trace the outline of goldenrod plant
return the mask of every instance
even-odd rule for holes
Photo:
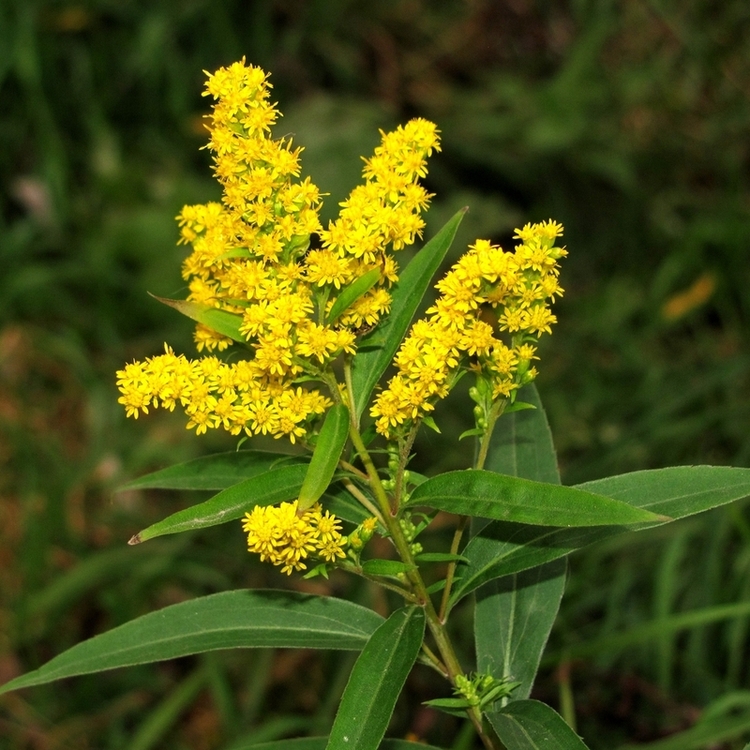
[[[222,202],[185,206],[179,214],[180,242],[193,248],[182,265],[189,298],[163,301],[196,321],[195,341],[200,357],[191,360],[166,345],[163,354],[125,365],[116,375],[123,407],[135,419],[155,408],[184,409],[188,428],[199,434],[219,428],[238,438],[236,450],[168,468],[137,480],[131,486],[205,489],[208,474],[218,494],[147,527],[130,544],[225,523],[242,524],[249,552],[289,576],[328,577],[336,568],[387,590],[399,605],[386,617],[350,600],[279,590],[230,590],[165,607],[80,644],[0,688],[0,693],[102,670],[226,648],[301,647],[359,651],[329,735],[305,740],[305,749],[368,750],[382,746],[397,699],[415,662],[427,664],[446,679],[454,697],[426,701],[431,708],[466,718],[487,750],[581,749],[586,744],[552,707],[528,697],[564,590],[567,555],[598,540],[659,525],[750,495],[750,470],[725,467],[676,467],[614,476],[573,487],[561,486],[549,429],[535,386],[538,341],[557,321],[550,307],[563,292],[559,282],[563,227],[551,219],[517,228],[511,251],[478,238],[436,284],[437,298],[420,319],[410,325],[452,242],[464,212],[459,212],[401,269],[397,254],[423,236],[424,214],[432,197],[421,183],[430,156],[441,148],[437,126],[419,117],[381,136],[381,143],[364,163],[363,180],[341,205],[339,216],[324,227],[318,218],[323,196],[310,178],[300,179],[301,148],[272,132],[279,113],[271,102],[267,73],[243,60],[209,75],[205,93],[215,100],[208,126],[215,174],[223,189]],[[475,441],[474,459],[466,469],[428,477],[409,470],[419,429],[439,429],[438,403],[467,375],[475,426],[456,438]],[[453,612],[459,602],[473,607],[475,660],[465,664],[456,652]],[[452,542],[444,550],[425,552],[423,542],[439,512],[456,521]],[[291,442],[300,453],[259,451],[245,441],[260,434]],[[403,750],[425,746],[397,737],[389,746]],[[383,385],[380,380],[391,365],[396,371]],[[287,739],[263,747],[293,747]]]

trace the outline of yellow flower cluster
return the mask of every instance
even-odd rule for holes
[[[558,260],[567,254],[567,250],[555,246],[555,239],[562,234],[562,226],[551,221],[528,225],[514,234],[521,242],[511,254],[485,240],[477,240],[436,286],[441,293],[434,306],[427,310],[427,318],[417,321],[394,358],[399,371],[378,396],[371,410],[378,432],[388,437],[407,428],[433,410],[436,401],[446,396],[463,369],[470,369],[490,382],[493,399],[504,398],[536,376],[536,369],[529,364],[535,357],[537,339],[557,321],[548,304],[563,292],[558,282]]]
[[[188,428],[195,428],[198,435],[210,428],[222,427],[232,434],[238,434],[244,429],[247,434],[271,434],[277,437],[284,435],[293,443],[305,433],[305,424],[310,418],[324,413],[332,402],[317,391],[309,391],[299,387],[282,387],[280,383],[267,382],[259,376],[259,365],[253,360],[227,364],[212,356],[191,361],[167,348],[165,354],[126,365],[125,369],[118,372],[118,386],[125,396],[119,400],[126,405],[127,415],[137,419],[140,412],[147,413],[150,406],[172,409],[179,403],[189,417]]]
[[[246,513],[242,523],[243,529],[248,535],[248,551],[260,554],[260,559],[281,567],[283,572],[290,575],[293,570],[306,570],[305,560],[311,555],[330,563],[345,557],[346,538],[340,534],[340,519],[326,511],[322,511],[319,503],[300,513],[298,507],[298,501],[289,503],[282,503],[278,506],[256,506],[251,513]]]
[[[330,403],[316,391],[301,391],[296,384],[303,378],[319,375],[341,353],[353,354],[361,327],[374,325],[390,307],[389,287],[397,278],[397,265],[387,249],[397,250],[413,242],[424,227],[420,215],[431,197],[417,181],[426,174],[426,158],[440,146],[435,124],[418,118],[390,133],[382,133],[382,143],[364,166],[364,184],[356,188],[342,205],[340,216],[323,230],[318,217],[321,200],[318,188],[307,178],[300,181],[300,149],[288,138],[273,139],[269,132],[280,114],[271,102],[267,74],[242,60],[209,75],[205,94],[216,98],[209,127],[215,174],[223,189],[223,202],[185,206],[178,217],[182,242],[193,247],[182,268],[191,303],[229,313],[250,356],[226,365],[211,357],[191,362],[170,352],[143,362],[134,362],[118,372],[118,383],[127,415],[135,417],[152,405],[172,409],[179,401],[199,432],[220,426],[235,434],[241,431],[298,437],[305,433],[309,418],[322,412]],[[380,276],[375,285],[332,320],[328,314],[343,289],[375,268]],[[199,322],[195,335],[198,350],[224,351],[234,340]],[[311,249],[314,234],[321,242]]]

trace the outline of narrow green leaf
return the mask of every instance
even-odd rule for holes
[[[421,553],[414,558],[420,562],[469,562],[469,560],[462,555],[446,553]]]
[[[653,513],[603,495],[574,488],[540,482],[479,470],[465,470],[445,473],[432,478],[415,489],[409,501],[409,505],[422,505],[456,514],[529,524],[568,527],[630,524],[668,520]]]
[[[462,551],[472,562],[460,570],[460,579],[454,588],[452,604],[487,581],[534,567],[564,556],[580,548],[627,531],[653,527],[659,523],[636,527],[597,527],[570,529],[527,526],[511,523],[495,522],[485,527]],[[678,519],[750,496],[750,469],[725,467],[673,467],[629,473],[583,484],[578,488],[605,493],[611,492],[615,499]]]
[[[516,401],[504,409],[504,414],[509,414],[520,411],[537,408],[533,404],[526,402],[520,401]]]
[[[307,464],[286,466],[268,471],[245,480],[224,490],[208,500],[177,512],[141,531],[130,540],[129,544],[134,545],[159,536],[197,530],[239,519],[246,512],[258,505],[264,506],[294,499],[298,496],[308,471]]]
[[[567,562],[564,557],[541,566],[488,582],[477,591],[474,625],[478,671],[491,674],[496,677],[513,679],[521,683],[508,698],[501,699],[505,703],[527,698],[530,694],[550,631],[558,612],[565,585]]]
[[[349,430],[349,413],[347,407],[341,404],[336,404],[328,412],[318,437],[312,457],[302,486],[299,493],[299,508],[303,510],[313,505],[323,494],[330,484],[335,472],[347,439]]]
[[[241,334],[239,330],[243,320],[242,316],[225,311],[212,306],[190,301],[169,299],[151,295],[160,302],[175,309],[185,316],[207,326],[222,335],[242,343],[246,343],[247,339]]]
[[[586,750],[586,746],[579,737],[551,707],[536,700],[522,700],[513,702],[499,711],[488,712],[487,717],[507,750]]]
[[[501,699],[502,704],[529,697],[545,646],[558,612],[566,581],[566,559],[562,558],[532,569],[491,581],[477,591],[474,625],[478,670],[493,675],[499,679],[509,677],[520,682],[508,698]],[[534,409],[509,414],[505,412],[495,428],[485,467],[499,473],[558,484],[560,480],[551,432],[535,386],[531,383],[518,394]]]
[[[333,304],[327,318],[329,324],[334,323],[342,313],[343,313],[375,285],[381,277],[381,273],[379,269],[375,268],[366,273],[351,284],[343,289]]]
[[[301,463],[307,461],[303,457],[257,450],[227,452],[206,456],[144,475],[119,487],[117,491],[141,489],[210,490],[222,490],[258,474],[285,463]]]
[[[554,484],[560,484],[560,478],[555,451],[549,424],[536,388],[533,383],[521,389],[519,396],[536,408],[534,410],[512,413],[504,413],[497,424],[492,438],[485,467],[494,472]]]
[[[576,486],[580,489],[601,494],[656,513],[676,518],[683,518],[733,501],[750,495],[750,469],[742,468],[707,466],[683,466],[652,470],[639,471],[592,481]]]
[[[355,663],[331,731],[326,750],[374,750],[378,748],[389,723],[398,696],[421,648],[425,625],[424,611],[420,608],[408,607],[396,611],[375,631]]]
[[[218,649],[291,647],[361,650],[383,619],[373,611],[344,600],[283,591],[262,591],[238,590],[220,593],[184,602],[150,613],[74,646],[35,671],[17,678],[0,687],[0,693],[50,682],[66,677],[103,671],[114,668],[164,660]]]
[[[376,385],[391,362],[415,314],[431,280],[438,269],[452,243],[459,225],[467,209],[462,209],[443,226],[439,231],[416,255],[401,274],[399,280],[391,290],[392,298],[390,313],[372,332],[362,338],[352,364],[352,383],[356,420],[360,418]]]
[[[472,706],[468,700],[460,698],[447,698],[445,699],[436,699],[422,702],[424,705],[450,715],[466,719],[466,710]]]
[[[473,428],[460,433],[458,440],[460,441],[467,437],[483,435],[485,430],[481,428]]]
[[[362,567],[363,572],[368,575],[391,576],[397,576],[411,570],[412,566],[406,564],[400,561],[380,559],[372,559],[363,562]]]

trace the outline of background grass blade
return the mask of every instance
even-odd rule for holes
[[[176,604],[148,614],[74,646],[35,671],[19,677],[0,687],[0,693],[54,681],[62,678],[173,658],[218,649],[288,647],[357,650],[362,649],[383,618],[368,609],[344,600],[289,592],[239,590],[216,594]]]
[[[401,274],[399,280],[393,287],[390,313],[371,334],[364,336],[358,346],[358,351],[352,362],[352,382],[356,420],[360,418],[376,385],[389,365],[405,334],[433,277],[439,268],[452,243],[459,225],[467,209],[463,209],[452,217],[416,255]]]
[[[206,683],[206,671],[205,667],[199,667],[186,678],[150,712],[135,732],[130,741],[129,750],[150,750],[158,745],[180,717],[195,700]]]
[[[139,532],[128,543],[132,545],[160,536],[205,528],[241,518],[245,512],[258,505],[267,505],[290,500],[298,496],[308,471],[307,464],[286,466],[268,471],[229,487],[208,500],[177,512]]]
[[[545,645],[558,612],[565,586],[567,564],[564,557],[533,569],[489,582],[477,591],[474,621],[474,629],[478,671],[490,673],[498,678],[509,677],[521,683],[513,692],[509,700],[525,699],[529,696]],[[536,409],[516,412],[503,416],[496,426],[486,464],[488,469],[499,473],[558,484],[560,480],[551,432],[536,389],[532,383],[520,392],[519,399],[535,405]]]
[[[232,451],[205,456],[144,475],[119,487],[118,491],[141,489],[210,490],[223,490],[251,477],[285,463],[305,463],[305,458],[286,454],[254,450]]]
[[[622,746],[617,750],[701,750],[705,748],[722,746],[729,741],[744,739],[750,731],[750,714],[747,710],[739,714],[732,714],[704,721],[700,721],[694,726],[687,730],[654,742]],[[748,750],[750,745],[746,745],[744,750]]]
[[[621,632],[606,633],[606,636],[590,640],[584,643],[574,644],[566,648],[564,653],[553,653],[545,656],[544,662],[551,664],[557,663],[563,658],[576,658],[620,651],[630,646],[671,635],[687,629],[697,628],[705,625],[750,615],[750,601],[720,605],[681,613],[649,621]]]
[[[444,473],[430,479],[415,489],[409,502],[413,505],[424,505],[456,514],[536,525],[568,527],[630,524],[666,520],[651,512],[601,494],[499,474],[483,470],[465,470]]]
[[[586,746],[577,735],[554,710],[545,704],[535,700],[513,701],[501,711],[488,713],[488,719],[508,750],[586,750]]]
[[[259,744],[247,745],[243,748],[231,748],[231,750],[263,750],[325,750],[328,742],[328,737],[314,737],[312,738],[302,738],[291,740],[283,740]],[[397,739],[384,739],[379,746],[379,750],[442,750],[436,746],[420,743]]]
[[[339,750],[343,748],[354,750],[374,750],[378,748],[389,723],[398,696],[419,652],[424,634],[425,622],[424,611],[420,608],[411,607],[397,610],[373,634],[356,662],[343,696],[327,745],[325,750]]]

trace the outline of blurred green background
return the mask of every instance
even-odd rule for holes
[[[564,299],[556,306],[560,324],[543,345],[538,386],[549,415],[566,484],[635,469],[694,463],[750,465],[750,350],[748,340],[750,263],[750,5],[744,0],[382,0],[92,0],[80,3],[4,0],[0,4],[0,537],[0,681],[32,668],[74,643],[156,607],[239,585],[280,585],[279,577],[250,563],[237,527],[127,548],[129,535],[192,499],[164,493],[112,493],[117,484],[146,471],[234,444],[222,434],[196,439],[179,415],[159,414],[127,423],[117,403],[113,372],[126,361],[156,354],[167,340],[177,351],[192,352],[190,324],[145,294],[182,295],[175,216],[181,205],[219,197],[203,146],[204,73],[243,57],[269,71],[284,118],[277,128],[305,147],[304,168],[329,196],[326,217],[360,177],[361,160],[377,142],[377,131],[418,115],[435,120],[443,133],[443,151],[431,161],[427,186],[436,196],[428,221],[429,236],[459,207],[470,205],[451,261],[477,236],[510,245],[513,227],[552,217],[565,225]],[[536,694],[556,706],[573,701],[580,731],[594,750],[651,742],[700,723],[725,729],[673,746],[735,750],[750,738],[748,617],[722,611],[723,604],[750,601],[750,525],[743,505],[574,555],[568,591]],[[152,749],[237,750],[263,740],[327,730],[352,661],[306,653],[230,653],[122,671],[13,694],[0,698],[0,749]],[[470,749],[473,740],[448,718],[402,704],[392,732]],[[434,470],[465,466],[467,450],[431,433],[420,444],[422,460]],[[467,426],[470,410],[460,396],[436,414],[445,434]],[[414,706],[433,694],[429,677],[417,669],[407,688]],[[372,595],[335,577],[325,590],[366,599]],[[702,612],[696,623],[679,626],[680,612]],[[630,633],[626,646],[609,639]]]

